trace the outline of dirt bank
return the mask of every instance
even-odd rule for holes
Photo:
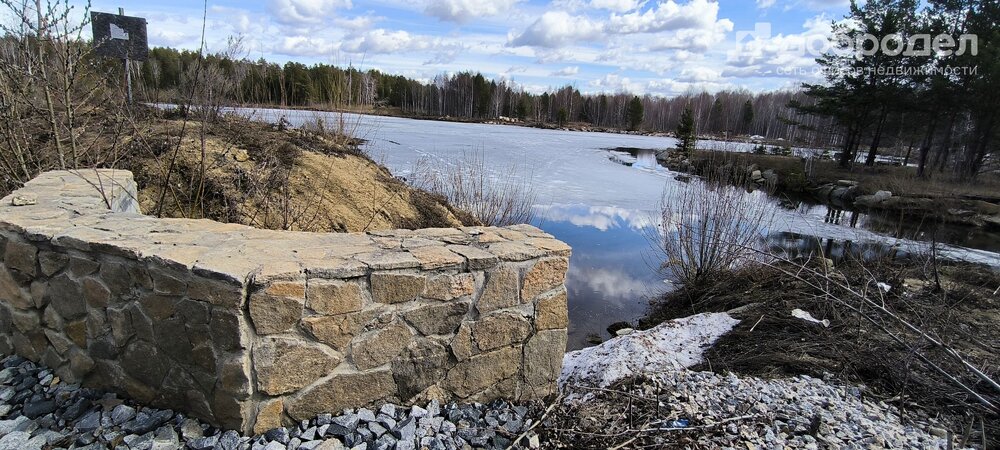
[[[207,218],[271,229],[350,232],[397,228],[449,227],[475,223],[474,219],[448,205],[444,199],[410,187],[358,149],[358,141],[317,128],[299,130],[228,116],[208,125],[167,115],[151,117],[140,150],[117,164],[134,172],[140,187],[139,197],[144,213],[169,217]]]

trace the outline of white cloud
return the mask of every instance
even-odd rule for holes
[[[776,2],[776,0],[756,0],[756,4],[758,8],[763,9],[767,9],[773,6]]]
[[[413,35],[405,31],[390,31],[383,29],[375,29],[364,33],[359,36],[346,40],[341,44],[341,49],[352,53],[365,53],[384,54],[397,53],[403,51],[426,50],[433,48],[435,44],[434,39],[425,36]]]
[[[564,68],[557,71],[551,73],[551,76],[560,77],[568,77],[577,75],[579,72],[579,66],[569,66]]]
[[[510,45],[517,46],[533,46],[554,48],[578,41],[588,41],[598,39],[601,35],[602,27],[600,23],[595,22],[584,16],[574,16],[562,11],[547,11],[520,34],[510,39]]]
[[[717,21],[710,29],[683,29],[672,32],[657,34],[664,36],[659,38],[654,39],[648,49],[653,51],[664,50],[679,50],[699,52],[705,52],[710,50],[725,41],[727,33],[733,30],[732,23],[727,20]]]
[[[426,13],[441,20],[461,23],[465,23],[474,19],[498,15],[509,11],[522,0],[429,0],[425,8]]]
[[[606,10],[621,13],[632,11],[640,8],[647,3],[648,0],[556,0],[551,3],[555,8],[570,11],[585,9]]]
[[[306,56],[311,57],[331,55],[336,49],[336,44],[317,38],[302,36],[287,36],[282,38],[273,50],[277,53],[290,56]]]
[[[564,11],[547,11],[522,32],[510,38],[509,44],[513,46],[528,46],[557,48],[569,45],[609,39],[615,36],[636,34],[673,33],[660,38],[660,49],[667,48],[667,39],[671,48],[703,51],[724,40],[727,33],[733,30],[733,22],[727,19],[718,19],[719,4],[706,0],[693,0],[681,6],[672,0],[667,0],[645,11],[637,11],[621,15],[613,12],[606,21],[596,20],[584,15],[572,15]]]
[[[148,39],[149,43],[154,46],[177,46],[184,43],[189,40],[194,38],[193,36],[189,36],[184,33],[174,30],[153,29],[149,32]]]
[[[277,22],[286,25],[302,25],[317,24],[328,18],[337,9],[349,9],[353,6],[351,0],[270,0],[268,8]]]
[[[692,66],[694,67],[687,67],[682,70],[680,76],[677,78],[679,81],[700,83],[707,82],[715,82],[721,80],[721,74],[719,70],[705,67]]]
[[[451,64],[457,59],[461,52],[461,48],[451,48],[440,51],[432,55],[432,57],[424,62],[424,65],[432,65]]]
[[[608,74],[601,78],[590,81],[591,86],[599,88],[604,91],[617,92],[627,92],[641,94],[645,91],[640,83],[635,83],[628,77],[624,77],[617,74]]]
[[[342,29],[353,31],[364,30],[371,28],[375,23],[384,19],[385,18],[371,15],[363,15],[350,18],[340,18],[334,19],[333,24]]]
[[[727,19],[718,20],[719,4],[708,0],[691,0],[688,4],[680,5],[672,0],[668,0],[644,12],[635,12],[622,15],[612,14],[607,25],[608,31],[622,34],[637,33],[650,33],[671,30],[690,29],[715,30],[717,21],[722,23],[731,30],[732,22]]]
[[[642,6],[646,1],[634,0],[590,0],[589,7],[597,9],[604,9],[617,12],[627,12],[635,10]]]

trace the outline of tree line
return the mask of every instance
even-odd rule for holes
[[[375,70],[362,71],[352,67],[344,68],[326,64],[305,65],[295,61],[281,65],[261,59],[255,61],[232,56],[235,52],[228,51],[204,57],[202,69],[216,72],[232,86],[227,99],[234,104],[255,104],[288,107],[329,107],[394,108],[404,115],[422,117],[446,117],[474,120],[518,119],[525,122],[561,126],[580,124],[596,128],[672,132],[676,127],[685,108],[692,107],[700,134],[717,136],[758,135],[773,139],[781,138],[805,145],[820,146],[835,145],[840,141],[831,128],[833,121],[826,117],[804,114],[789,104],[809,104],[813,101],[801,92],[791,90],[759,93],[742,90],[729,90],[716,93],[691,93],[671,98],[647,95],[639,97],[628,92],[585,94],[572,85],[533,94],[508,80],[490,80],[480,73],[468,72],[438,75],[428,83]],[[178,95],[191,80],[199,58],[198,52],[155,47],[137,69],[148,100],[182,102]]]

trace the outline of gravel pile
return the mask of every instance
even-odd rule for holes
[[[641,380],[627,380],[606,388],[572,388],[568,417],[562,417],[554,427],[563,431],[560,439],[585,444],[613,446],[627,439],[636,438],[634,448],[644,445],[750,449],[763,448],[844,448],[848,449],[899,448],[948,449],[947,431],[926,418],[914,417],[914,411],[907,411],[907,422],[901,421],[897,410],[884,403],[865,399],[862,388],[838,385],[831,382],[806,376],[768,380],[758,378],[683,370],[656,374]],[[588,442],[588,434],[596,430],[606,436],[621,435],[609,441]],[[628,404],[630,412],[624,411],[621,404]]]
[[[62,383],[50,370],[19,357],[10,356],[0,360],[0,450],[82,449],[149,450],[184,449],[325,450],[349,449],[410,450],[491,449],[557,447],[613,447],[631,439],[630,447],[761,448],[947,448],[947,432],[929,420],[901,422],[896,411],[886,404],[865,399],[862,389],[804,376],[774,380],[682,370],[639,375],[604,387],[582,384],[566,386],[567,400],[545,415],[541,426],[521,437],[543,411],[499,401],[490,404],[402,406],[386,404],[376,410],[364,409],[348,410],[339,416],[323,415],[290,428],[276,428],[253,438],[215,428],[175,412],[131,405],[111,394]]]
[[[433,401],[425,407],[403,407],[387,404],[376,411],[367,409],[347,410],[340,416],[323,415],[292,428],[278,428],[256,437],[241,436],[238,432],[220,430],[176,412],[128,405],[112,394],[62,383],[50,370],[17,356],[7,356],[0,364],[0,450],[39,450],[43,448],[150,450],[180,449],[209,450],[261,449],[266,450],[312,450],[359,449],[397,450],[418,449],[444,450],[478,448],[505,449],[530,426],[531,411],[526,407],[498,401],[489,404],[441,405]],[[517,445],[522,448],[538,448],[538,435],[529,434]]]

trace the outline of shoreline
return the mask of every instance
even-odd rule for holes
[[[225,108],[237,108],[283,110],[294,111],[350,114],[418,120],[436,122],[494,125],[501,125],[550,130],[589,133],[601,133],[625,135],[656,137],[664,137],[676,139],[673,132],[669,131],[630,130],[611,127],[594,126],[580,122],[569,122],[561,126],[557,124],[548,122],[529,122],[516,119],[512,120],[466,118],[446,116],[405,114],[383,109],[351,109],[327,107],[321,105],[299,106],[290,106],[259,104],[244,104],[242,105],[224,105]],[[795,147],[806,145],[805,143],[793,144],[789,141],[767,138],[760,140],[751,139],[750,135],[722,136],[705,135],[699,136],[698,140],[732,143],[757,144],[772,147],[790,146]],[[172,105],[179,105],[173,101],[156,101],[149,104]]]
[[[772,190],[771,195],[788,201],[807,200],[835,209],[875,215],[879,214],[922,223],[930,219],[940,224],[977,228],[989,233],[1000,233],[1000,195],[990,192],[990,184],[976,186],[944,179],[930,181],[917,179],[909,173],[912,168],[899,166],[856,166],[849,169],[840,169],[832,160],[815,160],[811,175],[806,175],[805,163],[800,157],[717,151],[696,150],[691,156],[680,155],[672,149],[656,153],[657,163],[673,171],[696,176],[710,174],[710,169],[746,167],[746,174],[732,173],[740,182],[749,182],[752,187]]]

